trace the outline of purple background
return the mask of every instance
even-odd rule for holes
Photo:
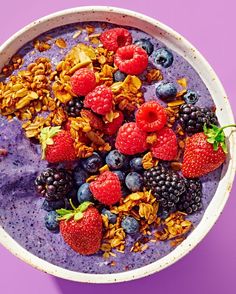
[[[193,294],[206,293],[227,294],[236,292],[236,230],[235,226],[236,206],[236,200],[234,195],[236,191],[235,183],[231,196],[218,222],[201,244],[187,256],[177,263],[161,272],[140,280],[112,285],[94,285],[71,282],[56,278],[41,272],[24,263],[12,255],[4,248],[0,246],[0,261],[1,293],[7,294],[20,293],[30,293],[39,294],[46,293],[55,294],[80,293],[85,292],[89,294],[95,291],[99,294],[109,292],[114,294],[122,292],[135,291],[136,294],[148,292],[160,293]],[[2,0],[1,5],[0,28],[1,26],[0,44],[19,29],[33,20],[59,10],[84,5],[107,5],[121,7],[137,11],[157,19],[170,26],[184,36],[197,47],[213,67],[221,80],[228,94],[234,113],[236,109],[235,99],[236,91],[235,84],[236,52],[235,29],[236,25],[235,16],[235,0],[218,1],[210,0],[200,0],[196,1],[182,0],[174,1],[134,0],[105,0],[99,1],[91,0],[87,1],[69,0],[41,0],[37,1],[27,0]]]

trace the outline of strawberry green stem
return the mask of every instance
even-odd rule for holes
[[[69,202],[71,206],[74,210],[78,210],[77,209],[74,205],[71,198],[70,197]]]
[[[231,124],[233,125],[227,125],[223,127],[220,128],[220,130],[222,130],[226,128],[232,127],[236,127],[236,124]]]
[[[227,125],[220,128],[219,127],[215,125],[211,125],[211,127],[206,127],[208,126],[204,125],[204,132],[207,138],[207,142],[213,145],[214,152],[215,151],[217,151],[220,145],[221,147],[225,153],[227,153],[227,149],[225,141],[225,135],[223,131],[225,129],[231,127],[236,127],[236,124],[230,124],[232,125]]]

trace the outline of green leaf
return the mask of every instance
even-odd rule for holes
[[[80,212],[77,212],[74,216],[74,220],[77,221],[83,218],[83,213],[79,211]]]
[[[93,205],[93,203],[88,201],[84,202],[83,203],[79,205],[78,209],[81,213],[82,212],[86,211],[89,206],[92,205]]]
[[[63,208],[56,210],[57,214],[63,216],[72,212],[74,212],[72,210],[68,210]]]
[[[220,144],[224,152],[225,153],[229,153],[227,151],[227,147],[225,143],[226,142],[221,142]]]
[[[53,139],[51,138],[47,138],[45,141],[46,145],[53,145],[54,143]]]
[[[218,144],[219,146],[218,142],[214,141],[213,146],[214,151],[217,151],[218,149]]]
[[[60,126],[55,126],[57,127],[46,127],[42,129],[40,134],[39,138],[42,148],[42,159],[45,159],[45,156],[47,145],[52,145],[54,144],[53,137],[60,132],[61,128]]]
[[[214,143],[215,139],[211,137],[207,139],[207,143],[208,142],[212,144]]]
[[[67,221],[73,217],[74,217],[74,212],[72,212],[67,214],[66,214],[60,217],[60,216],[56,219],[60,220],[66,220]]]

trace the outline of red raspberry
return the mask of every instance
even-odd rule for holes
[[[95,75],[93,71],[87,68],[81,68],[74,73],[70,80],[72,88],[72,90],[76,95],[80,96],[84,96],[86,95],[94,89],[96,85],[96,79]]]
[[[110,112],[112,108],[113,102],[113,94],[110,88],[104,85],[99,85],[101,86],[98,86],[91,92],[87,95],[86,96],[84,100],[84,106],[88,108],[91,108],[94,112],[99,114],[104,115]]]
[[[103,130],[104,126],[103,120],[95,114],[89,110],[85,109],[82,109],[80,113],[80,114],[82,118],[86,118],[89,119],[89,123],[92,128],[99,130]]]
[[[159,159],[164,160],[171,161],[169,160],[174,160],[177,155],[178,146],[177,145],[177,140],[175,132],[170,128],[166,127],[164,127],[158,132],[157,133],[157,140],[151,148],[151,149],[153,156]]]
[[[148,62],[148,56],[146,51],[142,48],[138,46],[134,45],[130,45],[119,48],[116,52],[116,53],[114,57],[114,62],[121,72],[132,75],[136,75],[140,74],[147,68]]]
[[[121,186],[120,181],[117,175],[114,173],[110,171],[105,171],[107,172],[102,173],[95,181],[90,184],[89,188],[95,198],[100,202],[106,205],[112,205],[116,203],[120,200],[121,196]]]
[[[100,35],[100,40],[103,44],[105,48],[111,51],[115,51],[120,47],[127,46],[125,45],[130,45],[132,42],[132,37],[129,31],[123,28],[115,28],[106,31],[102,33],[101,37]]]
[[[146,142],[147,134],[138,128],[135,122],[129,122],[131,123],[126,123],[120,127],[119,131],[118,132],[115,145],[118,150],[123,154],[132,155],[143,152],[147,149],[147,145]]]
[[[140,129],[144,131],[149,132],[157,131],[163,128],[167,121],[167,116],[164,108],[158,103],[154,101],[150,101],[143,104],[138,110],[136,114],[136,121],[137,125]]]
[[[118,110],[119,116],[112,121],[112,122],[105,124],[105,127],[104,132],[109,135],[112,135],[116,133],[122,124],[124,120],[124,116],[122,112]]]

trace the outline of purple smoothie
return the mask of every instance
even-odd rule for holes
[[[0,158],[0,225],[22,246],[35,255],[53,264],[70,270],[87,273],[115,273],[138,268],[151,263],[166,255],[173,250],[168,241],[154,243],[148,242],[149,248],[141,253],[129,252],[134,241],[130,235],[127,239],[127,246],[124,254],[116,252],[116,256],[106,260],[102,257],[102,252],[92,256],[82,256],[76,253],[65,244],[60,234],[52,234],[45,228],[43,220],[46,212],[40,208],[44,199],[38,197],[34,189],[34,181],[37,175],[47,166],[47,162],[41,160],[41,153],[40,146],[32,143],[25,137],[19,120],[15,119],[8,121],[0,115],[0,148],[8,149],[8,156]],[[78,26],[94,25],[96,34],[102,31],[100,23],[79,23],[52,30],[44,34],[53,37],[48,43],[52,45],[51,49],[41,53],[34,49],[32,41],[27,44],[17,52],[24,55],[24,64],[22,69],[39,57],[49,57],[54,67],[61,60],[72,47],[79,43],[89,43],[84,39],[87,35],[84,29],[78,38],[73,39],[74,33],[78,30]],[[174,61],[171,67],[161,70],[165,80],[172,81],[185,77],[188,82],[188,88],[198,93],[199,97],[198,106],[214,107],[214,103],[207,88],[197,73],[185,59],[173,52],[174,56]],[[195,226],[199,223],[207,206],[214,195],[217,188],[221,173],[221,168],[201,178],[203,185],[203,210],[189,217]],[[148,37],[154,45],[154,50],[164,46],[160,41],[155,39],[143,32],[133,28],[129,28],[134,40]],[[144,96],[146,101],[155,98],[155,84],[143,87],[145,92]],[[67,44],[67,48],[63,49],[58,48],[54,43],[57,38],[63,38]],[[112,261],[116,261],[116,266],[111,266]],[[153,60],[152,54],[149,59],[151,64]]]

